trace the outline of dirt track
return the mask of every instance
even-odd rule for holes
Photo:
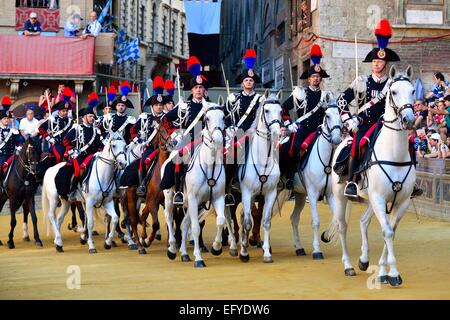
[[[178,255],[176,260],[170,262],[166,255],[165,243],[166,235],[163,222],[163,241],[156,241],[148,251],[147,255],[139,256],[136,251],[129,251],[123,243],[109,251],[103,249],[103,235],[95,238],[98,255],[89,255],[86,247],[79,244],[78,235],[67,230],[68,216],[64,224],[65,253],[56,253],[52,237],[47,237],[41,213],[39,217],[39,227],[45,248],[37,249],[32,242],[22,242],[22,215],[17,216],[19,222],[16,228],[16,249],[10,251],[6,246],[0,247],[0,299],[450,299],[450,224],[421,218],[420,223],[414,214],[408,213],[401,222],[396,237],[396,256],[404,284],[399,288],[384,286],[380,289],[369,290],[366,284],[369,274],[357,270],[358,276],[350,278],[344,276],[339,246],[321,244],[325,260],[313,261],[311,255],[312,232],[310,226],[309,206],[304,213],[300,225],[301,238],[308,256],[296,257],[293,249],[291,228],[289,218],[293,202],[289,202],[285,207],[282,216],[273,217],[271,242],[274,264],[262,264],[262,250],[255,248],[250,249],[250,262],[246,264],[229,255],[226,247],[221,257],[215,257],[208,253],[203,255],[207,268],[194,270],[193,263],[182,263]],[[360,253],[360,236],[358,218],[364,207],[356,206],[353,211],[349,231],[349,249],[355,269]],[[378,222],[374,219],[370,228],[371,262],[376,265],[382,246],[381,232]],[[66,281],[69,276],[66,272],[69,265],[79,265],[81,272],[81,290],[67,290]],[[0,216],[0,238],[5,245],[9,228],[9,216]],[[215,220],[211,215],[206,222],[205,240],[209,247],[212,242]],[[322,230],[326,227],[330,219],[328,207],[320,204]],[[103,232],[103,227],[97,223],[96,230]],[[160,212],[160,222],[164,220]],[[192,258],[192,247],[189,251]]]

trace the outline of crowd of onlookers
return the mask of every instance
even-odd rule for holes
[[[414,147],[416,152],[417,158],[450,158],[450,84],[445,79],[442,73],[438,72],[434,75],[435,84],[432,90],[425,95],[424,99],[417,99],[414,104],[414,109],[416,116],[415,129],[409,132],[410,138],[414,143]]]

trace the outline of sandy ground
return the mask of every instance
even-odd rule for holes
[[[355,205],[350,221],[349,234],[349,250],[357,273],[357,277],[344,277],[339,245],[321,244],[325,260],[315,262],[312,258],[312,233],[308,206],[302,217],[300,229],[307,256],[297,257],[293,248],[291,227],[289,217],[294,202],[288,202],[281,215],[273,218],[271,242],[274,264],[263,264],[261,249],[252,248],[250,262],[245,264],[238,259],[229,255],[227,248],[219,258],[207,253],[203,255],[207,268],[194,270],[193,263],[182,263],[178,255],[176,260],[170,261],[166,255],[166,234],[163,222],[163,241],[156,241],[148,251],[147,255],[140,255],[135,251],[129,251],[124,243],[107,252],[103,247],[103,236],[95,237],[98,254],[90,255],[86,246],[79,245],[79,236],[66,228],[69,221],[67,216],[64,225],[65,253],[56,253],[52,237],[47,237],[41,213],[39,217],[39,227],[44,245],[41,249],[35,247],[33,242],[22,242],[21,226],[22,216],[17,216],[20,222],[16,230],[16,249],[10,251],[6,246],[0,247],[0,299],[450,299],[450,224],[417,217],[412,213],[408,213],[401,222],[397,232],[395,244],[397,261],[404,283],[399,289],[384,285],[379,289],[369,289],[367,285],[370,274],[357,270],[357,263],[361,244],[358,219],[364,207]],[[376,265],[383,246],[379,223],[374,219],[370,228],[371,262]],[[67,289],[68,266],[79,266],[81,273],[81,289]],[[211,245],[215,229],[215,219],[211,215],[206,222],[205,242]],[[0,216],[0,239],[6,243],[9,226],[9,216]],[[329,208],[320,204],[322,231],[330,220]],[[96,229],[103,233],[103,227],[97,223]],[[165,221],[160,211],[160,221]],[[192,247],[189,251],[192,258]]]

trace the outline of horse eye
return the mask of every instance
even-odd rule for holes
[[[397,91],[393,90],[395,91],[392,91],[393,96],[394,95],[397,95]]]
[[[416,91],[414,90],[413,90],[412,93],[414,96]]]
[[[270,111],[266,109],[265,112],[266,113],[268,113]]]

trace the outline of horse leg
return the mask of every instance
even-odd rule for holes
[[[81,202],[76,202],[76,207],[79,214],[79,219],[80,217],[81,223],[83,228],[77,228],[76,232],[77,231],[84,231],[85,225],[85,213],[84,208]],[[76,224],[76,219],[75,222]]]
[[[159,206],[155,198],[150,204],[150,213],[152,217],[152,230],[148,238],[145,240],[148,246],[152,244],[155,239],[156,233],[160,228],[159,222],[158,219],[158,210]]]
[[[125,234],[121,228],[119,221],[116,226],[115,229],[117,231],[119,239],[120,238],[122,242],[122,243],[126,243],[125,236]],[[119,202],[117,198],[113,198],[114,209],[118,218],[118,222],[120,219],[120,215],[121,213],[120,211]]]
[[[253,246],[257,246],[259,248],[263,247],[262,246],[261,236],[260,233],[261,223],[263,215],[264,202],[263,198],[258,201],[258,206],[256,206],[255,202],[252,206],[251,213],[253,220],[252,234],[249,239],[249,244]]]
[[[241,233],[240,240],[241,244],[240,259],[243,262],[248,262],[250,257],[247,249],[249,245],[249,234],[252,227],[252,223],[250,215],[252,198],[250,192],[247,190],[242,190],[242,199],[243,213],[241,216],[242,231]]]
[[[136,204],[134,201],[136,197],[128,188],[125,190],[124,197],[122,203],[122,207],[130,225],[131,225],[131,230],[132,236],[130,237],[128,246],[130,250],[135,250],[139,249],[139,253],[144,253],[145,251],[141,242],[138,235],[138,216]],[[135,244],[131,238],[134,237],[136,242]],[[128,225],[127,228],[128,230]]]
[[[191,261],[191,260],[187,252],[187,248],[188,232],[190,225],[190,220],[189,216],[185,213],[182,223],[181,227],[182,229],[182,239],[180,247],[181,260],[184,262],[188,262]]]
[[[174,213],[172,215],[175,221],[175,236],[176,244],[178,248],[181,246],[182,236],[181,224],[182,224],[184,217],[184,213],[182,208],[174,208],[170,211]]]
[[[147,229],[146,231],[147,225],[147,219],[149,215],[150,211],[148,206],[147,203],[142,211],[141,217],[140,219],[142,227],[141,237],[140,241],[141,241],[144,247],[148,247],[147,240]]]
[[[359,259],[359,268],[361,271],[365,271],[368,269],[369,263],[369,250],[368,233],[368,229],[373,213],[371,206],[369,205],[365,212],[362,215],[360,219],[360,226],[362,239],[361,254],[360,258]]]
[[[224,228],[225,222],[226,224],[225,217],[224,209],[225,207],[225,200],[223,195],[213,200],[213,205],[217,215],[216,221],[217,231],[216,235],[215,240],[212,245],[211,252],[214,255],[220,255],[222,252],[222,233]]]
[[[110,217],[111,225],[111,229],[108,236],[105,241],[104,244],[104,248],[107,250],[111,249],[114,236],[119,219],[118,215],[116,214],[115,203],[113,198],[111,201],[109,201],[103,205],[106,211],[108,216]]]
[[[200,246],[200,242],[199,238],[201,230],[198,214],[198,203],[196,197],[191,194],[188,199],[188,214],[190,219],[191,225],[191,229],[192,235],[194,239],[194,252],[195,261],[194,266],[200,268],[206,266],[201,256]]]
[[[306,196],[305,194],[295,193],[295,205],[292,213],[290,218],[292,227],[293,228],[294,244],[296,251],[296,255],[298,256],[302,256],[306,255],[305,251],[302,245],[301,244],[298,227],[299,225],[300,219],[300,215],[305,205],[306,200]]]
[[[55,243],[57,252],[63,252],[63,245],[61,231],[61,226],[67,213],[68,213],[70,206],[68,202],[63,199],[61,199],[61,205],[57,219],[53,216],[54,220],[55,218],[54,224],[55,222]],[[49,211],[52,212],[55,216],[55,214],[57,203],[56,204],[55,202],[53,211]]]
[[[199,242],[199,244],[201,252],[206,253],[208,252],[208,250],[204,243],[203,238],[203,230],[205,226],[206,222],[204,219],[199,225],[200,225]]]
[[[323,254],[320,249],[320,238],[319,234],[320,224],[320,220],[317,208],[317,203],[319,195],[318,194],[314,194],[314,192],[309,192],[308,195],[309,203],[311,211],[311,216],[313,232],[313,255],[312,255],[314,260],[320,260],[324,259]]]
[[[10,231],[8,237],[8,242],[7,242],[9,250],[10,249],[14,249],[15,247],[13,238],[14,234],[14,230],[16,226],[17,221],[16,220],[16,209],[10,202],[10,212],[11,216],[10,225]]]
[[[30,242],[30,239],[28,229],[28,216],[30,212],[26,202],[24,202],[22,206],[23,208],[23,240],[26,242]]]
[[[230,207],[226,207],[225,210],[225,215],[228,232],[228,238],[230,245],[230,255],[235,257],[238,255],[237,252],[237,246],[236,239],[234,234],[234,230],[232,228],[232,220],[230,211]]]
[[[77,206],[75,202],[72,202],[70,206],[71,211],[72,215],[72,219],[71,224],[68,225],[68,229],[76,232],[77,223],[76,212],[76,208]]]
[[[35,208],[34,196],[29,196],[27,200],[27,207],[29,210],[30,211],[33,225],[34,236],[35,244],[38,247],[43,247],[42,242],[40,239],[38,228],[38,221],[36,213]]]
[[[172,260],[176,258],[177,245],[177,241],[175,236],[174,225],[174,214],[173,216],[174,211],[172,206],[168,202],[172,200],[168,198],[165,198],[165,203],[164,214],[168,231],[168,242],[167,255],[170,260]],[[177,227],[179,227],[178,224]]]
[[[266,263],[271,263],[273,262],[270,243],[270,235],[271,223],[272,213],[273,207],[276,199],[277,193],[276,188],[274,191],[270,192],[265,195],[265,201],[263,217],[264,238],[263,251],[264,249],[263,261]]]
[[[86,213],[87,221],[88,239],[88,243],[89,253],[93,254],[98,252],[97,251],[94,245],[93,236],[94,221],[93,212],[95,202],[89,198],[86,201]]]

